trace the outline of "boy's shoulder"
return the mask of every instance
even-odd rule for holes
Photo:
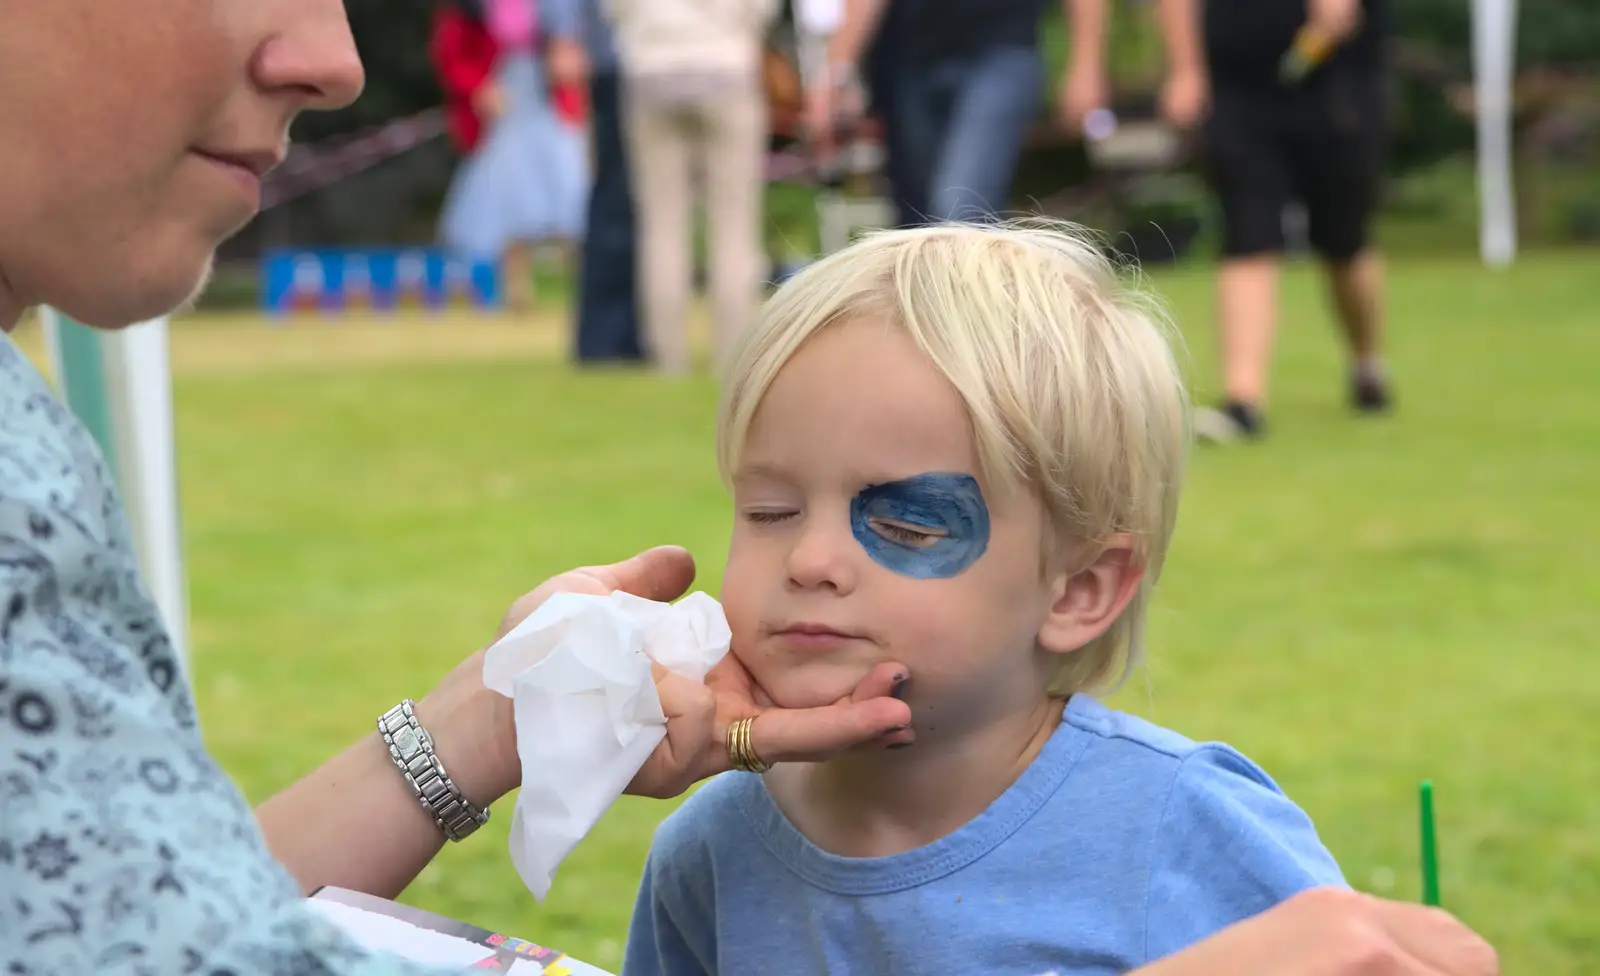
[[[1228,744],[1212,741],[1200,742],[1136,716],[1112,709],[1091,698],[1076,695],[1068,704],[1062,724],[1084,743],[1065,797],[1074,817],[1097,816],[1107,823],[1126,823],[1130,811],[1139,811],[1135,818],[1145,824],[1159,848],[1179,836],[1193,840],[1199,835],[1231,836],[1248,823],[1265,837],[1281,833],[1311,839],[1316,836],[1309,819],[1261,766]]]
[[[1199,741],[1135,715],[1113,709],[1091,697],[1080,695],[1069,700],[1063,721],[1092,742],[1085,758],[1094,763],[1108,763],[1141,767],[1160,776],[1235,776],[1279,793],[1277,785],[1263,769],[1232,746],[1221,742]]]
[[[1160,958],[1312,886],[1347,884],[1336,861],[1323,844],[1309,815],[1288,797],[1262,768],[1226,743],[1196,741],[1132,715],[1112,710],[1092,699],[1072,699],[1063,722],[1088,740],[1069,792],[1073,815],[1094,819],[1090,829],[1109,837],[1141,836],[1146,959]]]

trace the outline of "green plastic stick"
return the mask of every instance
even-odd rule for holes
[[[1432,783],[1424,779],[1420,788],[1421,814],[1421,854],[1423,902],[1426,906],[1440,906],[1435,822]]]

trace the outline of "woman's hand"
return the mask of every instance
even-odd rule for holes
[[[514,708],[512,700],[487,688],[483,682],[484,649],[472,655],[450,673],[433,692],[416,704],[419,721],[431,731],[441,760],[459,788],[477,807],[486,807],[520,785],[521,768],[515,742]],[[620,589],[650,600],[669,601],[683,594],[695,577],[694,558],[682,547],[655,547],[616,564],[579,568],[557,575],[515,601],[502,619],[495,639],[503,637],[556,592],[604,595]]]
[[[1481,938],[1442,910],[1389,901],[1339,889],[1323,888],[1303,892],[1255,917],[1239,923],[1181,952],[1134,972],[1131,976],[1499,976],[1497,953]]]
[[[751,748],[766,762],[819,761],[851,747],[868,743],[888,744],[913,741],[910,707],[894,697],[910,675],[900,664],[881,663],[863,679],[849,695],[829,705],[804,709],[774,708],[737,657],[730,653],[709,673],[704,686],[678,676],[657,665],[654,669],[657,688],[668,720],[667,736],[627,789],[629,793],[660,798],[676,797],[697,781],[731,769],[725,741],[729,724],[751,716]]]
[[[730,768],[724,742],[727,726],[740,718],[757,716],[751,728],[753,749],[768,762],[817,759],[868,741],[910,741],[910,709],[892,696],[909,673],[901,665],[883,664],[865,677],[852,695],[829,706],[798,710],[774,709],[731,653],[708,676],[704,685],[682,678],[657,665],[652,670],[667,723],[667,734],[628,789],[632,793],[663,798],[679,795],[696,781]],[[483,686],[483,650],[458,665],[417,707],[420,722],[432,732],[440,758],[466,796],[482,808],[520,785],[521,769],[515,745],[513,701]],[[674,600],[686,591],[696,575],[693,557],[683,548],[668,546],[650,549],[617,564],[577,569],[555,576],[515,602],[502,619],[497,637],[505,635],[556,592],[604,595],[620,589],[662,603]]]
[[[1162,115],[1174,126],[1182,130],[1194,129],[1203,119],[1208,109],[1209,99],[1209,85],[1205,73],[1198,69],[1185,69],[1173,73],[1164,84],[1159,96]]]
[[[369,723],[361,740],[260,806],[257,817],[272,851],[308,893],[326,885],[346,887],[389,898],[397,897],[432,859],[446,839],[393,766],[388,749]],[[484,809],[521,783],[521,767],[516,748],[513,702],[483,685],[483,650],[461,663],[416,706],[417,717],[433,738],[435,749],[454,783],[474,805]],[[578,569],[552,578],[516,602],[501,621],[502,636],[552,595],[562,591],[603,595],[619,588],[653,600],[669,600],[683,593],[694,577],[693,559],[682,549],[661,547],[613,565]]]
[[[1110,96],[1109,87],[1104,70],[1098,63],[1081,62],[1073,64],[1063,75],[1058,91],[1058,108],[1064,128],[1075,140],[1085,135],[1085,124],[1091,114],[1098,110],[1109,107]]]

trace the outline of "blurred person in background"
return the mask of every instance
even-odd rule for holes
[[[873,105],[884,121],[888,173],[902,225],[992,216],[1005,208],[1024,141],[1041,110],[1045,71],[1039,44],[1039,26],[1047,0],[844,0],[844,17],[829,41],[826,69],[809,94],[809,125],[822,155],[831,152],[834,132],[852,123],[863,109],[862,75],[870,79]],[[1080,19],[1098,8],[1062,0],[1063,12],[1076,34],[1094,34],[1081,28]]]
[[[622,121],[623,83],[613,35],[603,10],[603,0],[545,0],[555,29],[555,20],[579,23],[588,56],[593,176],[588,199],[581,254],[576,312],[575,356],[579,363],[631,363],[645,359],[639,332],[635,215],[628,156]]]
[[[1382,356],[1384,322],[1382,265],[1371,236],[1386,149],[1389,0],[1155,0],[1169,60],[1169,77],[1161,97],[1164,114],[1176,126],[1197,131],[1204,169],[1223,211],[1223,256],[1216,296],[1224,386],[1222,403],[1196,415],[1196,434],[1210,442],[1259,437],[1264,433],[1268,370],[1277,323],[1280,267],[1285,247],[1284,210],[1295,201],[1306,207],[1309,243],[1325,264],[1333,307],[1346,341],[1349,363],[1348,396],[1355,411],[1378,415],[1391,407],[1391,391]],[[1106,102],[1102,44],[1075,44],[1072,75],[1082,80],[1074,104],[1081,113]],[[1103,31],[1108,0],[1078,0]]]
[[[587,139],[583,127],[587,62],[575,17],[564,24],[543,24],[540,0],[446,0],[437,8],[429,48],[446,101],[452,134],[464,158],[455,175],[440,218],[440,238],[448,248],[470,256],[499,261],[507,304],[515,311],[528,312],[533,302],[533,257],[536,246],[552,242],[565,248],[581,237],[589,174]]]
[[[863,114],[871,115],[880,122],[883,150],[883,175],[888,185],[898,227],[910,227],[921,223],[927,211],[926,196],[920,177],[926,167],[914,164],[906,145],[903,127],[894,124],[899,60],[904,48],[905,21],[911,0],[886,0],[887,6],[863,54],[859,71]],[[843,107],[848,111],[854,108],[852,92],[843,87],[837,90],[849,100]],[[843,78],[832,78],[831,83],[849,85],[850,72],[840,72]]]
[[[705,210],[715,360],[720,364],[759,306],[766,264],[761,229],[769,132],[762,68],[765,37],[778,12],[778,0],[602,0],[615,35],[624,81],[623,117],[639,232],[639,278],[648,350],[657,368],[672,376],[689,372],[688,318],[693,276],[695,210]]]

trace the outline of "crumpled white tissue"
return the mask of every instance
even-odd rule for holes
[[[690,680],[701,681],[726,653],[732,638],[719,602],[700,591],[670,605],[618,591],[605,596],[558,592],[486,651],[483,678],[487,687],[513,699],[517,745],[523,780],[511,823],[510,854],[517,871],[537,900],[545,898],[559,864],[624,790],[665,735],[666,721],[652,677],[651,660]]]

